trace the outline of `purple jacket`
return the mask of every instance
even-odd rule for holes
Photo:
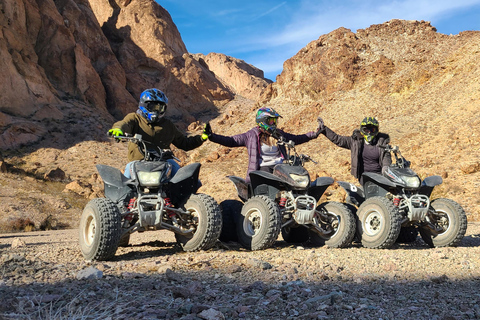
[[[260,145],[260,131],[258,127],[255,127],[244,133],[232,136],[224,136],[212,133],[210,139],[211,141],[227,147],[239,147],[243,146],[247,147],[247,150],[249,158],[246,181],[250,181],[249,173],[252,171],[259,170],[261,158]],[[297,145],[304,143],[316,138],[315,132],[310,132],[300,135],[295,135],[287,133],[279,129],[276,130],[288,141],[291,140]],[[283,157],[286,158],[286,150],[284,146],[278,146],[281,152]]]

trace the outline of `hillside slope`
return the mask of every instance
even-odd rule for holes
[[[423,177],[436,174],[444,177],[444,183],[435,190],[434,197],[447,197],[459,202],[466,210],[469,220],[477,220],[480,216],[480,201],[477,194],[480,186],[480,52],[480,32],[465,32],[458,35],[440,35],[428,22],[393,20],[355,33],[344,28],[340,28],[313,41],[284,63],[284,70],[275,83],[269,84],[258,101],[236,95],[229,102],[219,105],[213,114],[208,108],[184,119],[191,120],[188,133],[200,133],[203,122],[210,121],[215,132],[227,135],[242,133],[254,126],[254,111],[260,106],[267,105],[275,107],[282,115],[279,126],[290,132],[299,134],[316,128],[316,117],[321,116],[327,125],[339,134],[350,135],[366,115],[378,117],[381,130],[390,134],[393,145],[398,145],[415,170]],[[85,111],[75,113],[71,108],[70,120],[76,142],[61,148],[53,144],[66,134],[62,131],[52,130],[32,149],[21,149],[4,154],[3,170],[8,172],[0,175],[0,184],[5,197],[0,208],[1,224],[19,217],[29,217],[38,227],[49,214],[57,221],[67,220],[68,225],[75,227],[83,204],[90,198],[101,195],[102,185],[94,165],[102,162],[123,169],[126,162],[126,145],[104,140],[104,129],[109,126]],[[225,176],[232,175],[245,177],[247,156],[245,148],[229,149],[207,141],[203,146],[190,152],[175,151],[184,164],[196,161],[203,163],[200,175],[203,186],[199,191],[212,195],[217,201],[236,198],[234,186]],[[315,140],[298,147],[299,152],[311,155],[319,164],[309,163],[307,167],[313,177],[329,175],[338,180],[356,182],[350,174],[349,151],[337,147],[321,136]],[[326,199],[343,200],[343,192],[335,185],[328,190]],[[197,62],[203,65],[222,58],[221,54],[205,60],[205,56],[196,55]],[[83,124],[94,125],[98,134],[81,130]],[[240,85],[242,80],[225,86],[231,88]],[[66,120],[49,121],[55,124]],[[50,116],[56,113],[44,112]]]
[[[480,201],[477,195],[480,184],[480,32],[466,32],[449,36],[438,33],[428,22],[393,20],[380,25],[375,25],[355,33],[344,28],[340,28],[313,41],[284,63],[284,69],[275,82],[265,90],[261,104],[273,106],[283,117],[280,121],[280,126],[296,134],[315,129],[317,116],[322,117],[328,127],[343,135],[350,135],[365,116],[376,116],[380,123],[380,130],[390,134],[392,144],[398,145],[406,158],[412,162],[412,166],[421,176],[440,175],[444,178],[444,184],[439,187],[435,195],[454,199],[462,204],[471,218],[478,218],[480,213]],[[299,146],[299,150],[310,155],[318,161],[318,165],[308,164],[314,174],[329,175],[339,180],[355,181],[350,174],[350,154],[348,150],[338,148],[321,135],[317,140]],[[238,108],[229,119],[223,118],[213,126],[217,133],[230,134],[239,133],[254,125],[254,108]],[[235,150],[233,154],[220,157],[229,173],[244,176],[246,156],[245,150]],[[216,193],[226,189],[233,190],[233,185],[224,178],[224,184],[214,189]],[[242,165],[231,163],[243,161]],[[214,169],[218,170],[218,159]]]

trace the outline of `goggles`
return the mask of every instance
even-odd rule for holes
[[[146,105],[146,109],[150,112],[155,112],[164,113],[166,109],[166,104],[162,102],[148,102]]]
[[[266,124],[270,126],[277,125],[277,118],[273,117],[269,117],[271,118],[267,118],[265,122],[266,122]]]
[[[361,129],[362,133],[367,134],[374,134],[378,132],[378,127],[370,125],[366,126],[362,126]]]

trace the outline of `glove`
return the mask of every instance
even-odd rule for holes
[[[204,142],[205,141],[211,137],[212,133],[213,133],[210,125],[209,122],[207,122],[204,127],[203,132],[201,136],[201,138]]]
[[[274,130],[271,134],[272,137],[277,140],[283,141],[283,136],[276,130]]]
[[[113,128],[109,130],[107,134],[110,136],[116,137],[115,138],[117,142],[120,142],[121,138],[118,136],[123,136],[124,134],[122,130],[117,128]]]
[[[323,133],[325,130],[325,126],[322,118],[320,117],[317,118],[318,126],[316,131],[315,133],[317,138],[321,133]]]
[[[109,130],[108,133],[109,136],[115,136],[115,137],[119,136],[123,136],[124,134],[122,130],[117,128],[113,128]]]

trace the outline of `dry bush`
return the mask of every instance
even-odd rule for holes
[[[35,225],[33,221],[31,219],[27,218],[15,218],[9,220],[4,228],[6,232],[14,232],[23,231],[27,232],[34,231],[35,229]]]

